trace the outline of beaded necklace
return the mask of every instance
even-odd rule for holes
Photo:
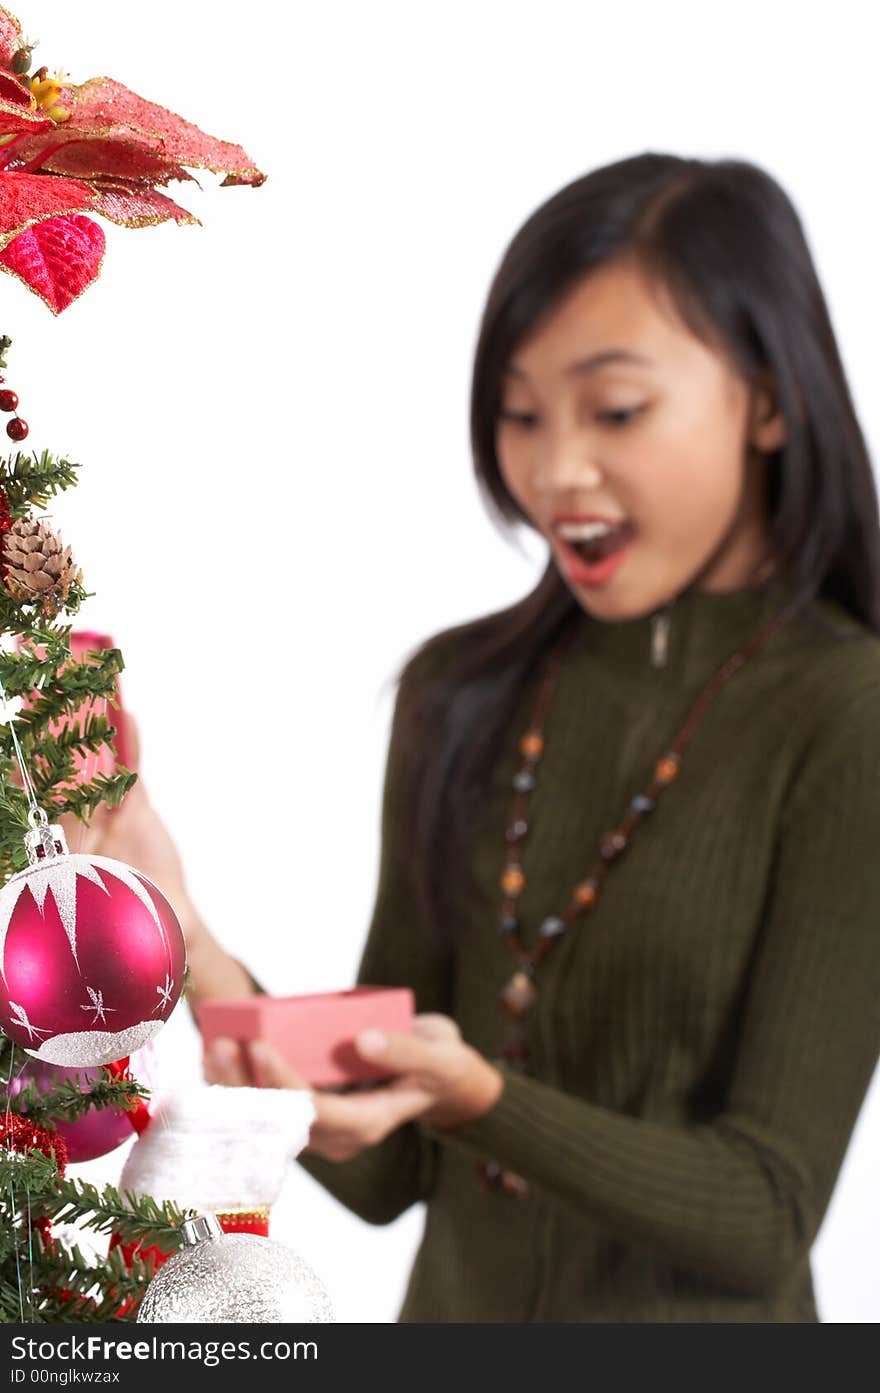
[[[580,916],[596,905],[603,880],[630,843],[637,828],[656,807],[660,794],[679,778],[684,752],[707,710],[729,680],[795,612],[799,604],[793,601],[775,614],[747,643],[730,655],[704,685],[676,736],[654,764],[652,778],[645,788],[633,796],[619,825],[610,829],[599,839],[598,858],[586,876],[574,885],[568,906],[559,913],[548,914],[539,925],[539,942],[531,948],[522,941],[516,912],[518,899],[527,884],[522,862],[522,845],[530,826],[526,815],[529,796],[537,785],[536,772],[545,748],[544,727],[552,696],[575,630],[570,630],[551,652],[529,724],[517,745],[524,762],[512,779],[514,791],[506,833],[506,862],[499,882],[503,893],[499,930],[516,961],[516,968],[501,990],[498,997],[509,1023],[508,1035],[495,1062],[525,1073],[529,1057],[524,1021],[537,997],[536,971]],[[529,1193],[525,1178],[491,1160],[476,1163],[484,1188],[522,1199]],[[668,604],[652,632],[654,663],[664,662]]]

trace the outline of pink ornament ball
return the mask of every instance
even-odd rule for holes
[[[184,937],[174,910],[155,884],[125,863],[102,855],[52,854],[12,876],[0,892],[0,1025],[9,1037],[44,1064],[91,1068],[131,1055],[159,1032],[180,997],[187,963]]]
[[[53,1119],[51,1125],[66,1143],[69,1163],[79,1163],[96,1159],[110,1153],[134,1137],[135,1133],[130,1121],[132,1114],[122,1108],[92,1108],[76,1120]],[[71,1079],[78,1080],[81,1091],[89,1092],[89,1084],[104,1077],[100,1068],[79,1069],[49,1065],[34,1060],[26,1065],[12,1082],[10,1091],[14,1097],[31,1083],[42,1093],[49,1093],[61,1083]]]

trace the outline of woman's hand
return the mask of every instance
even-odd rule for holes
[[[495,1104],[503,1089],[503,1076],[490,1062],[462,1040],[457,1024],[447,1016],[432,1013],[415,1016],[412,1033],[364,1030],[354,1039],[357,1050],[366,1060],[386,1064],[395,1077],[387,1084],[347,1094],[318,1089],[310,1089],[317,1111],[306,1150],[337,1162],[347,1160],[381,1141],[403,1123],[418,1118],[438,1128],[454,1126],[484,1114]],[[232,1039],[215,1040],[205,1054],[204,1071],[207,1082],[227,1085],[309,1089],[308,1085],[268,1043],[256,1041],[241,1047]]]
[[[190,897],[181,857],[172,837],[150,801],[140,776],[116,809],[100,803],[87,827],[70,813],[60,818],[70,852],[107,856],[129,864],[155,884],[174,908],[185,936],[191,979],[188,999],[194,1010],[205,997],[249,995],[255,987],[244,967],[221,947],[203,922]],[[141,754],[138,727],[132,715],[121,709],[112,713],[113,725],[124,731],[130,767],[137,771]]]
[[[186,904],[189,900],[182,862],[172,838],[150,802],[142,778],[138,778],[117,808],[111,808],[99,803],[87,826],[71,814],[63,814],[60,819],[70,851],[111,857],[128,863],[152,880],[175,907]],[[138,770],[140,757],[140,743],[138,727],[133,717],[122,708],[111,713],[113,723],[124,735],[131,769]]]

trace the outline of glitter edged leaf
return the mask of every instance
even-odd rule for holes
[[[21,26],[17,18],[4,8],[0,8],[0,60],[8,66],[19,45],[19,41],[21,34]]]
[[[46,219],[90,208],[94,202],[94,192],[88,185],[73,179],[58,178],[0,171],[0,250],[28,228]]]
[[[71,115],[52,130],[23,138],[17,155],[26,164],[51,172],[85,178],[118,177],[152,180],[170,166],[197,167],[226,175],[226,182],[260,185],[266,178],[240,146],[213,137],[171,111],[136,94],[109,77],[96,77],[79,86],[63,86],[58,101]]]
[[[105,248],[105,236],[99,225],[79,213],[65,217],[49,218],[27,229],[9,243],[0,253],[0,269],[16,276],[45,302],[54,314],[59,314],[87,288],[99,274]]]
[[[11,74],[0,71],[0,136],[16,135],[21,132],[32,134],[51,129],[54,124],[49,116],[38,108],[32,96]]]
[[[178,224],[200,224],[199,219],[181,207],[165,194],[154,188],[140,184],[104,180],[92,186],[95,198],[94,210],[115,224],[131,228],[156,225],[172,219]]]

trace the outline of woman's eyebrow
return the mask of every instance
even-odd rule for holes
[[[610,348],[570,363],[563,371],[567,377],[595,371],[607,364],[623,362],[652,365],[652,360],[645,355],[623,348]],[[521,378],[525,378],[529,375],[520,367],[512,363],[503,368],[503,375]]]

